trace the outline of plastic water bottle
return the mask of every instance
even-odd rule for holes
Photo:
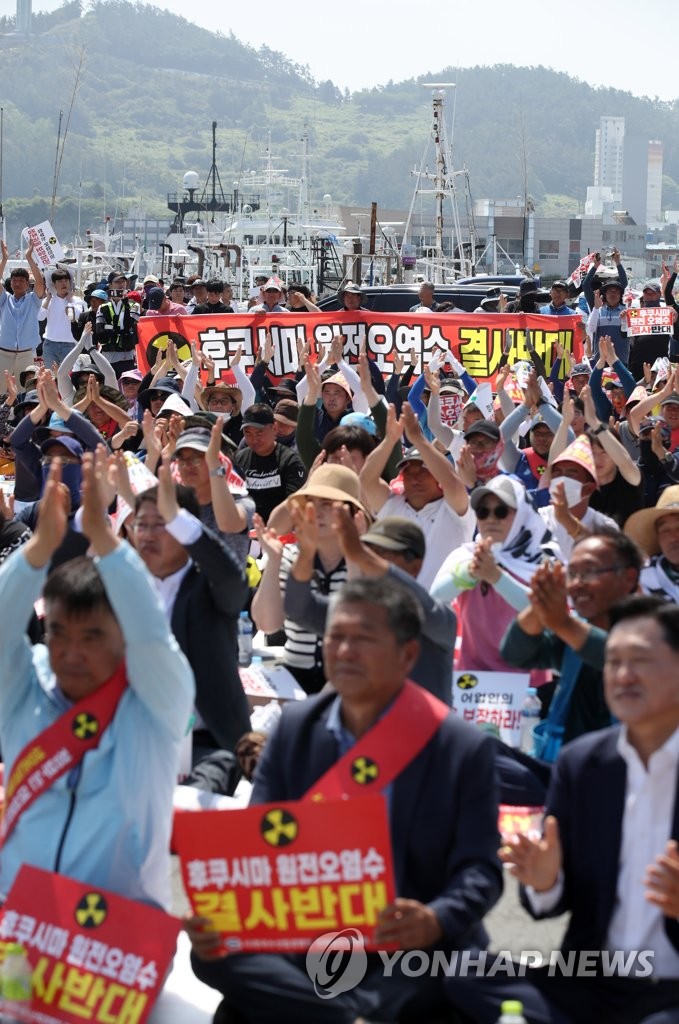
[[[4,960],[0,973],[0,1011],[3,1024],[14,1024],[27,1019],[26,1012],[30,1011],[32,999],[32,972],[25,947],[16,943],[11,943],[6,947]]]
[[[523,1014],[523,1004],[519,1001],[510,1000],[512,1001],[503,1001],[501,1005],[501,1015],[498,1020],[498,1024],[528,1024]]]
[[[252,661],[253,625],[247,611],[241,611],[238,622],[238,662],[240,666],[246,667],[250,665]]]
[[[521,751],[528,754],[532,754],[534,747],[533,729],[540,719],[541,707],[541,703],[535,687],[529,687],[521,708],[521,715],[520,738],[519,746]]]

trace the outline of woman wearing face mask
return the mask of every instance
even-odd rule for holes
[[[549,487],[551,502],[549,506],[539,509],[539,514],[552,533],[561,553],[563,561],[568,561],[575,540],[596,532],[603,526],[618,529],[617,523],[608,516],[590,507],[590,499],[599,486],[591,440],[586,434],[582,434],[559,455],[550,462],[550,476]]]
[[[458,644],[455,666],[457,670],[517,672],[504,662],[499,653],[499,643],[515,614],[529,603],[529,581],[545,554],[555,554],[550,531],[540,519],[520,481],[501,474],[474,490],[469,499],[477,519],[475,540],[457,547],[445,560],[434,581],[431,593],[435,599],[453,602],[458,616]],[[545,672],[537,671],[530,685],[542,685],[546,680]]]
[[[621,529],[628,517],[643,506],[643,488],[641,471],[614,433],[598,418],[590,387],[585,385],[579,398],[583,402],[585,429],[591,444],[598,488],[591,496],[589,504],[591,508],[612,518]],[[553,459],[566,448],[564,433],[558,431],[552,446]]]
[[[478,486],[487,484],[491,479],[507,469],[502,462],[504,447],[499,427],[491,420],[479,419],[472,423],[465,432],[464,437],[465,443],[456,462],[456,469],[465,486],[470,490]]]

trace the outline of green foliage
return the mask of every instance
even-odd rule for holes
[[[224,34],[207,31],[165,11],[126,0],[93,0],[83,15],[78,0],[71,0],[45,19],[30,40],[0,35],[5,120],[4,197],[10,232],[17,232],[33,215],[33,207],[51,197],[59,110],[68,111],[82,46],[85,56],[62,163],[54,228],[66,239],[75,231],[78,199],[97,222],[134,204],[161,216],[166,193],[180,190],[183,172],[195,169],[203,182],[211,162],[211,121],[218,121],[218,164],[225,191],[246,170],[258,167],[270,136],[275,166],[289,167],[291,176],[301,172],[301,134],[306,124],[310,135],[312,197],[330,192],[335,202],[367,204],[376,199],[382,209],[408,209],[414,183],[411,171],[420,166],[431,132],[431,97],[412,79],[350,94],[328,80],[316,84],[308,71],[265,45],[256,50],[239,42],[228,29],[228,5],[221,8],[218,23]],[[455,167],[468,166],[474,197],[532,195],[540,213],[576,210],[592,180],[595,130],[602,114],[624,115],[628,135],[664,140],[665,207],[679,208],[679,104],[634,97],[620,90],[596,88],[545,68],[503,66],[432,69],[422,80],[456,81],[445,110],[449,130],[455,110],[452,137]],[[432,148],[425,162],[434,169]]]

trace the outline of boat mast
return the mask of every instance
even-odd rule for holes
[[[446,267],[453,272],[464,272],[465,259],[462,243],[462,236],[456,197],[455,177],[458,173],[466,174],[466,169],[460,172],[453,171],[452,150],[448,139],[444,113],[445,89],[455,89],[456,83],[418,83],[424,87],[433,89],[432,96],[433,116],[431,134],[435,148],[436,167],[433,175],[425,166],[426,148],[419,171],[415,171],[417,182],[404,233],[404,241],[408,239],[415,201],[418,195],[433,195],[435,199],[435,243],[428,275],[434,283],[444,283],[446,279]],[[452,224],[450,241],[451,251],[449,258],[444,250],[445,218],[444,214],[446,198],[451,200]],[[433,188],[421,188],[422,178],[433,182]]]
[[[3,208],[3,159],[4,137],[4,108],[0,107],[0,230],[2,242],[6,244],[6,223]]]

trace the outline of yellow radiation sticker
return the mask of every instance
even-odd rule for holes
[[[473,673],[463,673],[458,677],[456,685],[461,689],[473,689],[478,683],[478,679]]]
[[[78,739],[85,740],[90,738],[98,733],[99,729],[99,723],[96,717],[88,712],[80,712],[75,717],[73,721],[72,728],[73,733]]]
[[[355,782],[361,785],[367,785],[375,781],[379,775],[379,768],[376,762],[369,757],[359,756],[352,762],[351,769],[352,776]]]
[[[106,900],[100,893],[95,892],[91,892],[84,895],[78,903],[75,910],[75,918],[79,926],[85,928],[90,929],[98,927],[103,924],[106,919],[108,911]]]
[[[297,821],[289,811],[282,809],[272,809],[266,813],[262,819],[260,829],[263,838],[270,846],[287,846],[296,839],[299,829]]]

